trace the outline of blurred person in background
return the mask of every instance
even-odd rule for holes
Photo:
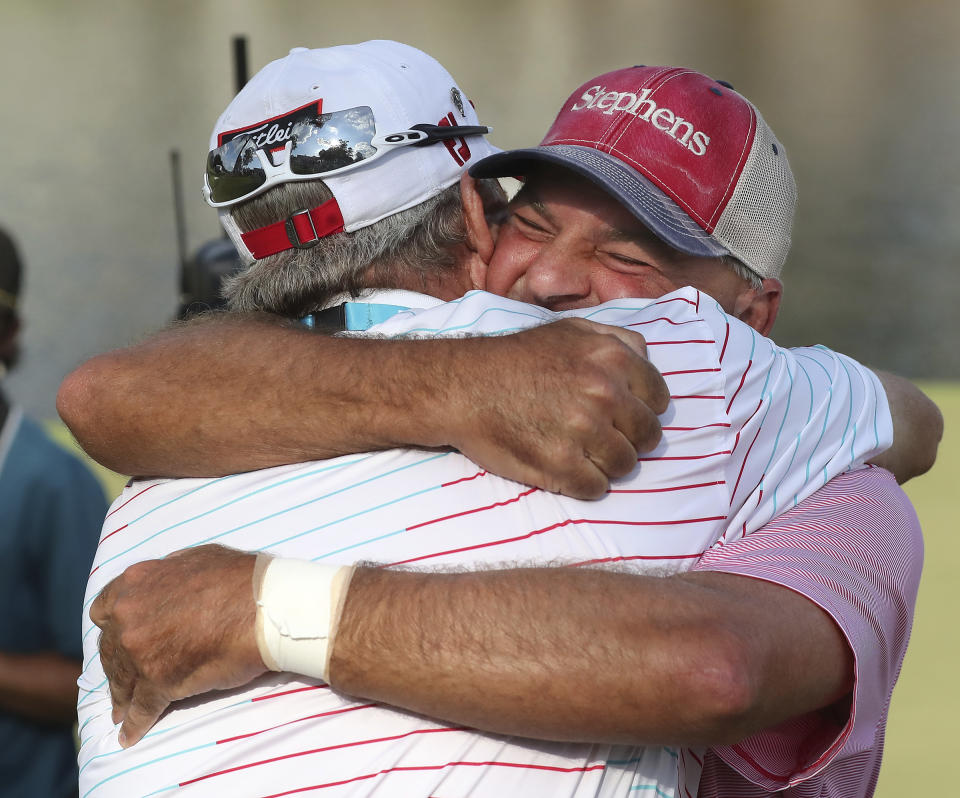
[[[0,794],[12,798],[59,798],[78,794],[73,727],[82,649],[78,624],[86,581],[107,506],[100,484],[81,461],[48,438],[40,426],[9,400],[0,387],[0,602],[4,608],[0,618]],[[0,229],[0,385],[17,358],[21,324],[18,309],[23,267],[13,240]]]

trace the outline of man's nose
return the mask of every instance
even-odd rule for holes
[[[575,256],[559,247],[547,246],[540,251],[536,260],[531,264],[526,273],[526,285],[532,301],[542,306],[558,310],[590,305],[589,299],[592,290],[589,267]]]

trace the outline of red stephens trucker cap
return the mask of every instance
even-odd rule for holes
[[[534,163],[555,163],[584,176],[610,193],[665,242],[686,254],[711,257],[733,255],[762,277],[778,277],[789,250],[797,189],[784,149],[753,104],[725,83],[685,68],[637,66],[604,74],[585,83],[568,98],[539,147],[508,151],[487,157],[470,168],[474,177],[522,176]]]

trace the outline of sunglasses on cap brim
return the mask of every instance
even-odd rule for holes
[[[207,203],[215,208],[230,205],[252,198],[279,183],[334,175],[367,164],[400,147],[429,145],[454,138],[487,134],[493,129],[488,126],[471,126],[414,124],[409,129],[378,136],[372,108],[362,106],[298,120],[278,139],[263,143],[263,129],[241,133],[210,152],[207,159],[204,193]],[[276,155],[277,164],[270,159]]]

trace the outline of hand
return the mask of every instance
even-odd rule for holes
[[[474,345],[460,349],[468,358],[455,369],[451,390],[463,390],[458,413],[445,406],[446,423],[455,425],[452,445],[490,472],[580,499],[597,499],[607,491],[610,479],[626,475],[636,466],[638,453],[654,449],[662,434],[657,415],[666,410],[670,396],[663,378],[646,357],[646,342],[640,333],[580,319],[567,319],[512,335],[472,339]]]
[[[212,544],[176,552],[163,559],[134,564],[105,587],[90,608],[90,618],[101,628],[100,657],[110,684],[114,723],[122,723],[120,742],[125,748],[139,741],[171,702],[215,689],[225,689],[244,685],[266,670],[258,650],[255,635],[256,608],[253,596],[252,579],[256,555]]]

